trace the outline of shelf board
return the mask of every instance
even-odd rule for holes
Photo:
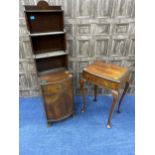
[[[25,12],[33,12],[31,13],[36,12],[63,12],[63,10],[25,10]]]
[[[39,59],[51,57],[61,56],[69,54],[67,53],[69,52],[61,51],[52,51],[50,52],[49,52],[38,54],[33,55],[34,60],[35,59]]]
[[[38,72],[39,77],[40,76],[52,73],[59,71],[66,71],[66,68],[65,67],[61,67],[59,68],[51,69],[44,71]]]
[[[29,33],[29,36],[33,37],[34,36],[40,36],[53,35],[64,34],[65,33],[65,29],[64,31],[58,31],[50,32],[36,33]]]

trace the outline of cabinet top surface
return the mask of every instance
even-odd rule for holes
[[[57,71],[46,74],[45,75],[41,75],[40,74],[39,79],[42,83],[42,81],[47,81],[45,82],[50,83],[64,80],[72,76],[69,71],[61,70],[63,71]]]
[[[128,68],[119,66],[115,64],[109,64],[102,61],[96,61],[96,62],[87,66],[84,70],[85,71],[98,76],[103,78],[110,79],[116,81],[120,81],[124,76],[125,78],[127,74],[128,76],[129,71]]]

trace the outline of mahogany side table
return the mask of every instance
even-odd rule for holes
[[[118,109],[117,112],[120,113],[120,106],[123,99],[128,89],[129,85],[129,77],[130,73],[129,69],[125,67],[121,67],[117,65],[113,64],[109,64],[102,61],[97,61],[89,65],[85,68],[84,69],[82,73],[83,78],[80,81],[80,88],[82,93],[83,103],[82,112],[84,112],[86,107],[86,101],[85,96],[84,85],[85,81],[89,81],[87,82],[94,84],[94,101],[96,101],[97,95],[97,86],[106,88],[111,90],[112,92],[113,97],[113,101],[111,109],[109,113],[108,121],[107,124],[107,128],[110,128],[111,126],[111,122],[112,114],[116,105],[116,104],[118,101],[120,89],[124,86],[124,90],[122,94],[118,105]]]

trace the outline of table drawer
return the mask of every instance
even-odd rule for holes
[[[85,71],[83,71],[83,78],[87,80],[88,82],[98,85],[102,87],[105,87],[111,89],[117,90],[119,88],[119,84],[108,80],[102,78],[91,74]]]

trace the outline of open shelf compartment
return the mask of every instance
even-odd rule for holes
[[[40,10],[36,10],[30,11],[29,10],[25,11],[25,12],[27,23],[27,25],[29,29],[30,33],[34,33],[49,32],[59,31],[63,31],[64,27],[63,15],[63,11],[61,10],[54,10],[56,11],[50,10],[43,11],[43,10],[38,11]]]
[[[37,71],[40,72],[46,71],[54,69],[62,68],[66,68],[67,70],[68,63],[68,59],[67,55],[62,55],[64,56],[59,56],[47,58],[40,59],[36,59],[36,63]]]
[[[37,36],[35,36],[31,37],[31,39],[33,51],[34,54],[38,54],[45,53],[53,51],[62,51],[66,50],[65,35],[66,34],[56,34],[58,35],[54,35],[40,36],[35,37]]]

